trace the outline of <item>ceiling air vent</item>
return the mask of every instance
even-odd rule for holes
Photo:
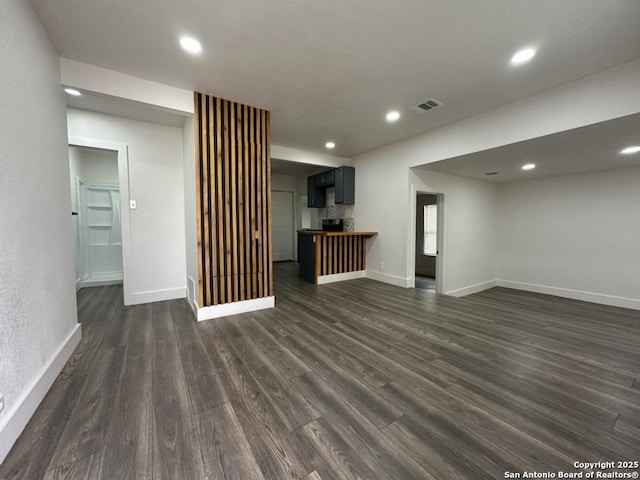
[[[435,99],[431,98],[417,105],[409,108],[411,110],[419,113],[423,113],[429,111],[441,106],[443,104]]]

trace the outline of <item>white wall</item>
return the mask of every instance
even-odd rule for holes
[[[512,143],[640,112],[640,59],[624,65],[465,120],[367,153],[352,159],[351,163],[356,169],[356,199],[354,213],[357,230],[378,231],[380,235],[369,241],[369,254],[367,268],[372,277],[400,285],[409,285],[414,268],[412,251],[414,230],[412,210],[415,204],[413,180],[409,171],[411,167]],[[466,281],[447,269],[454,267],[449,264],[445,268],[449,290],[474,286],[472,282],[488,277],[486,268],[479,264],[480,270],[472,274],[465,274]],[[380,266],[381,261],[384,265],[384,271]]]
[[[498,277],[503,285],[563,296],[640,309],[640,256],[638,248],[640,236],[640,167],[506,184],[500,190],[498,261]]]
[[[380,273],[376,279],[403,286],[409,286],[409,276],[407,248],[409,227],[413,222],[411,208],[413,201],[410,196],[409,168],[398,164],[381,152],[380,154],[357,160],[355,167],[356,195],[354,209],[355,224],[358,231],[378,231],[378,235],[368,240],[367,271]]]
[[[288,191],[295,192],[297,191],[297,177],[289,175],[272,174],[272,190]]]
[[[65,107],[65,98],[59,84],[59,68],[58,57],[29,2],[18,0],[3,0],[0,18],[0,129],[0,287],[0,394],[4,396],[5,408],[0,414],[0,463],[4,458],[80,339],[80,330],[77,321],[74,281],[74,263]]]
[[[70,150],[76,149],[79,151],[80,165],[79,177],[86,183],[118,185],[119,181],[118,172],[118,163],[117,152],[105,150],[92,150],[76,147],[70,147]]]
[[[184,297],[186,291],[185,228],[183,160],[183,129],[131,120],[82,110],[69,109],[67,117],[70,136],[128,145],[129,169],[129,198],[137,201],[137,210],[130,210],[130,225],[131,265],[126,280],[132,288],[132,304]],[[128,204],[129,199],[123,197],[123,204]]]
[[[195,186],[196,186],[194,132],[194,120],[191,116],[184,120],[183,133],[184,191],[185,225],[186,268],[188,296],[188,299],[195,312],[197,304],[197,285],[198,281],[197,252],[196,196]]]

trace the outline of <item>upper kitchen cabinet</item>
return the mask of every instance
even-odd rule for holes
[[[325,188],[334,186],[335,182],[335,172],[337,169],[333,170],[330,170],[316,175],[316,186]]]
[[[355,167],[344,166],[330,170],[308,177],[308,207],[315,208],[322,208],[326,206],[326,188],[335,187],[335,204],[354,204],[355,200]]]
[[[335,169],[335,204],[343,204],[350,205],[355,203],[355,167],[342,167]]]
[[[319,188],[316,182],[318,175],[317,175],[307,177],[308,189],[308,208],[324,208],[326,205],[326,188]]]

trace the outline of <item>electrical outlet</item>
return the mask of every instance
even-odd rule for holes
[[[2,395],[0,395],[0,412],[2,412],[4,408],[4,396]]]
[[[383,262],[379,262],[380,267],[380,271],[384,271],[384,264]]]

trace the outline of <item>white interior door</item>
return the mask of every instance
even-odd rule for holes
[[[272,191],[272,230],[273,252],[273,261],[281,261],[294,260],[294,220],[293,197],[293,192],[281,191]]]
[[[84,193],[81,197],[85,203],[82,210],[84,217],[83,227],[84,227],[86,270],[87,275],[84,283],[93,282],[107,282],[122,281],[123,276],[122,261],[122,243],[120,205],[120,195],[118,186],[86,185],[84,189]]]

